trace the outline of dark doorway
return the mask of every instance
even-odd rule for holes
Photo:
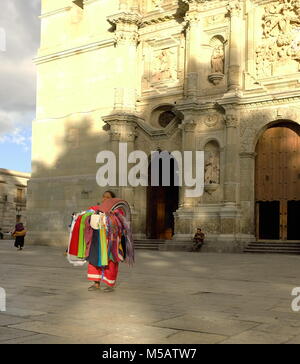
[[[258,202],[258,210],[259,232],[259,239],[279,240],[280,236],[280,201],[273,201],[271,202]]]
[[[288,201],[288,214],[287,218],[288,224],[288,231],[287,236],[288,234],[288,240],[300,240],[300,228],[299,224],[300,210],[300,201]]]
[[[163,167],[160,159],[159,164],[159,186],[151,186],[151,162],[149,166],[149,185],[147,191],[147,238],[152,239],[162,239],[171,240],[174,234],[174,217],[173,213],[178,209],[179,203],[179,188],[176,184],[175,179],[175,172],[177,169],[177,164],[174,159],[170,159],[170,186],[163,186],[162,175],[162,171]]]

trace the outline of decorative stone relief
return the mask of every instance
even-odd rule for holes
[[[261,43],[256,50],[256,63],[257,75],[260,77],[268,77],[275,75],[294,73],[299,71],[300,57],[300,0],[279,0],[265,6],[264,13],[262,18],[263,38]]]
[[[155,83],[173,80],[174,81],[178,80],[177,69],[178,68],[177,61],[177,52],[176,48],[172,47],[172,48],[165,49],[157,51],[154,57],[154,61],[152,71],[152,78],[150,82]]]
[[[241,4],[241,0],[233,0],[235,1],[230,1],[228,7],[227,5],[227,9],[229,12],[230,16],[239,16],[241,13],[242,8]]]
[[[289,120],[294,121],[299,123],[300,117],[300,112],[298,109],[291,107],[283,107],[285,108],[271,109],[263,109],[259,111],[248,110],[243,112],[241,125],[240,130],[241,152],[246,153],[251,153],[255,152],[255,148],[257,139],[261,130],[267,125],[277,120]]]

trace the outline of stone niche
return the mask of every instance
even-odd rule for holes
[[[205,191],[210,194],[216,191],[220,184],[220,148],[218,142],[213,140],[207,143],[204,149],[205,155]]]
[[[220,35],[213,37],[210,42],[211,52],[211,72],[208,77],[209,81],[214,85],[216,86],[220,84],[223,80],[225,77],[225,42],[224,38]]]

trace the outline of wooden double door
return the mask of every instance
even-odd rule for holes
[[[300,240],[300,226],[299,222],[300,210],[300,137],[299,126],[295,124],[283,122],[266,130],[260,139],[257,146],[256,155],[256,234],[258,239],[263,240],[279,240],[283,241],[292,240]]]

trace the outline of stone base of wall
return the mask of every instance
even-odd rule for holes
[[[221,235],[217,236],[211,236],[206,239],[201,251],[204,252],[229,253],[243,253],[244,250],[249,243],[255,241],[255,237],[249,236],[241,236],[237,237],[233,236],[224,236]],[[160,247],[160,250],[165,251],[191,251],[193,243],[191,237],[190,239],[186,238],[180,240],[178,236],[176,240],[168,241]]]
[[[43,231],[45,232],[30,231],[26,236],[25,240],[26,244],[31,245],[42,245],[47,246],[60,247],[63,249],[67,249],[69,241],[69,233],[67,232],[59,232]]]

